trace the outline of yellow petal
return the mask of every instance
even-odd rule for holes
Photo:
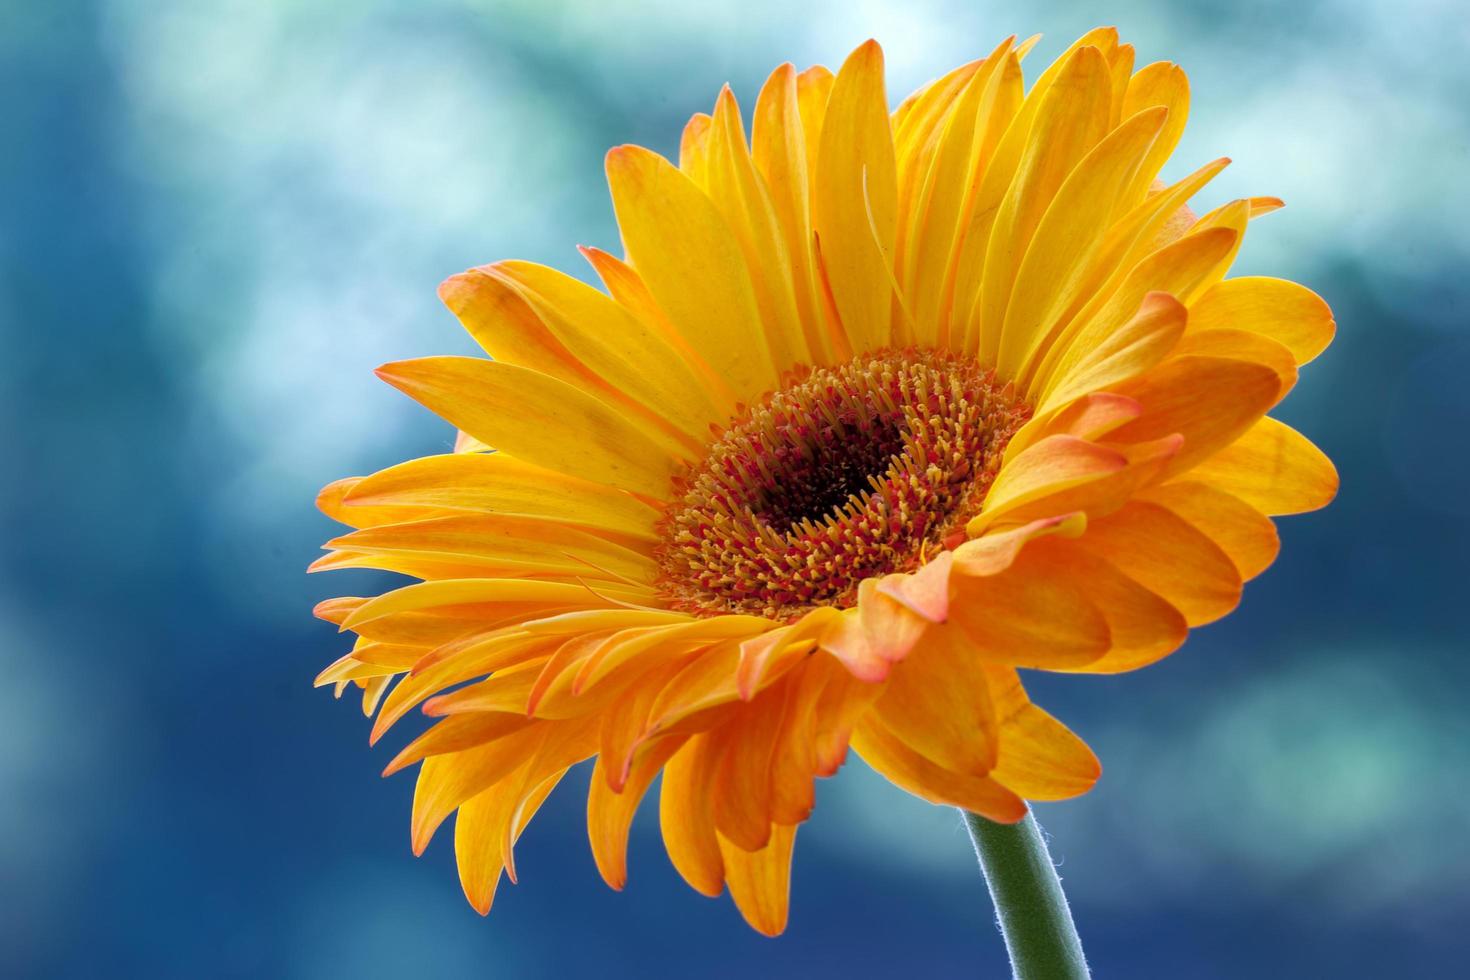
[[[972,171],[957,220],[956,234],[945,271],[939,334],[952,345],[974,353],[979,337],[966,332],[970,312],[981,288],[985,258],[998,207],[1013,179],[1034,110],[1035,89],[1030,98],[1026,97],[1018,52],[1006,54],[987,80],[977,122],[975,154]],[[1026,115],[1026,106],[1032,106],[1032,116]]]
[[[766,185],[790,261],[795,301],[807,348],[816,364],[833,364],[835,349],[820,297],[812,245],[811,204],[811,176],[809,172],[806,135],[800,110],[798,75],[788,62],[775,70],[764,85],[756,102],[752,130],[752,158]]]
[[[585,527],[603,528],[639,538],[656,540],[654,525],[659,513],[624,491],[541,468],[502,453],[485,454],[449,454],[423,457],[393,466],[356,482],[346,493],[344,514],[350,516],[359,510],[392,509],[404,521],[402,507],[504,514],[557,520]]]
[[[1135,290],[1172,292],[1168,286],[1177,276],[1155,280],[1148,273],[1178,265],[1179,253],[1165,253],[1141,265],[1145,258],[1179,240],[1194,220],[1192,213],[1179,232],[1161,241],[1161,229],[1182,212],[1187,212],[1186,202],[1229,164],[1228,158],[1217,159],[1177,182],[1152,194],[1114,223],[1107,233],[1087,289],[1091,296],[1064,327],[1053,332],[1053,338],[1029,363],[1026,371],[1017,380],[1028,391],[1044,390],[1063,355],[1077,356],[1073,342],[1084,327],[1097,331],[1095,320],[1106,306],[1116,315],[1132,315],[1125,305],[1128,300],[1139,301],[1144,294]],[[1218,255],[1225,255],[1229,243],[1219,246]],[[1108,319],[1107,327],[1115,327],[1118,320]],[[1131,287],[1119,297],[1119,292],[1125,284]]]
[[[812,356],[796,305],[791,256],[768,191],[751,158],[735,97],[727,85],[722,91],[713,116],[708,165],[708,192],[740,242],[751,276],[761,325],[778,369],[785,372],[797,364],[811,364]]]
[[[531,262],[505,261],[486,268],[488,273],[511,286],[538,314],[565,348],[621,397],[690,437],[691,448],[697,451],[706,440],[710,425],[724,420],[720,412],[707,396],[703,385],[678,350],[660,334],[599,290],[556,270]]]
[[[593,267],[613,298],[648,327],[658,333],[679,352],[686,363],[698,376],[712,402],[726,418],[737,413],[741,398],[678,331],[670,321],[639,274],[627,263],[596,247],[579,246],[579,251]]]
[[[339,622],[342,629],[360,630],[365,625],[399,613],[440,610],[448,612],[463,611],[477,615],[482,625],[493,619],[497,607],[524,615],[535,609],[573,605],[588,607],[607,607],[611,602],[578,585],[509,578],[473,578],[413,584],[392,590],[354,606]]]
[[[1167,293],[1147,293],[1137,314],[1114,333],[1081,355],[1057,380],[1037,409],[1037,415],[1044,415],[1061,407],[1084,395],[1105,389],[1134,377],[1152,368],[1173,350],[1186,328],[1187,311],[1183,305]]]
[[[1018,102],[1002,101],[1002,81],[1013,60],[1010,55],[1014,38],[1009,38],[988,55],[959,92],[933,141],[932,163],[919,175],[923,178],[909,215],[907,240],[899,249],[904,293],[913,310],[918,342],[929,346],[947,342],[949,276],[983,171],[1009,120],[1008,114]]]
[[[896,164],[884,85],[882,52],[876,42],[869,41],[855,50],[842,67],[833,86],[823,126],[814,203],[814,224],[820,250],[843,329],[855,354],[877,349],[890,344],[892,303],[891,264],[897,216]]]
[[[1201,481],[1235,496],[1268,515],[1296,514],[1322,508],[1336,496],[1338,476],[1332,463],[1317,447],[1295,430],[1271,417],[1263,417],[1238,439],[1192,469],[1188,478]]]
[[[815,193],[822,132],[831,91],[835,82],[835,75],[826,66],[811,66],[797,75],[797,104],[805,140],[807,159],[807,172],[810,183],[809,194],[814,199]]]
[[[354,552],[450,559],[465,566],[528,577],[555,573],[649,584],[658,572],[652,557],[620,546],[604,538],[554,521],[503,515],[457,515],[359,530],[329,541],[328,547]]]
[[[1183,298],[1208,277],[1232,250],[1238,240],[1238,233],[1232,229],[1211,229],[1184,238],[1149,255],[1132,267],[1105,298],[1088,305],[1059,336],[1044,364],[1036,372],[1031,390],[1045,393],[1068,376],[1077,363],[1103,344],[1136,315],[1148,294],[1156,292]]]
[[[672,478],[683,451],[580,389],[537,372],[502,363],[463,357],[434,357],[393,363],[379,369],[378,375],[452,423],[508,454],[562,473],[663,499],[669,494]]]
[[[1205,291],[1190,310],[1190,331],[1233,328],[1262,334],[1289,347],[1298,364],[1304,364],[1318,356],[1330,343],[1335,333],[1335,324],[1331,311],[1321,297],[1305,287],[1289,281],[1264,277],[1242,277],[1221,281]]]
[[[712,118],[708,113],[697,113],[690,118],[682,133],[679,154],[679,169],[701,188],[708,188],[708,159]]]
[[[997,364],[1002,376],[1018,377],[1038,348],[1065,322],[1063,318],[1085,299],[1091,265],[1102,248],[1125,186],[1165,124],[1168,111],[1156,106],[1136,114],[1092,147],[1061,184],[1041,217],[1018,268],[1001,330]]]
[[[1126,119],[1150,107],[1161,106],[1168,110],[1167,122],[1120,198],[1130,204],[1141,199],[1178,144],[1184,130],[1188,115],[1190,95],[1187,77],[1177,64],[1157,62],[1146,66],[1133,75],[1128,82],[1121,106],[1121,116]]]
[[[978,350],[983,363],[996,364],[999,352],[1002,327],[1020,265],[1047,207],[1070,172],[1104,135],[1107,127],[1110,98],[1107,61],[1097,48],[1086,46],[1077,49],[1068,59],[1040,103],[1034,125],[1009,190],[1001,202],[987,247],[981,294],[971,315],[968,332],[979,337]]]
[[[508,284],[478,268],[447,278],[439,287],[439,297],[481,347],[494,360],[530,369],[578,387],[606,388],[593,372],[571,354],[532,307]]]
[[[1247,224],[1254,213],[1254,199],[1240,199],[1228,203],[1202,216],[1189,231],[1191,235],[1214,229],[1229,229],[1236,233],[1235,245],[1198,284],[1186,293],[1177,293],[1182,301],[1191,306],[1199,299],[1203,292],[1223,279],[1235,258],[1243,241]]]
[[[352,477],[336,480],[323,487],[316,499],[317,507],[322,513],[336,521],[357,529],[414,520],[443,515],[445,510],[431,505],[417,505],[412,502],[400,502],[395,506],[390,501],[388,506],[348,506],[348,499],[362,483],[364,478]]]
[[[681,336],[743,399],[750,400],[775,387],[778,373],[763,332],[751,281],[739,243],[713,203],[695,183],[656,154],[636,146],[623,146],[608,152],[606,167],[617,219],[630,260]]]

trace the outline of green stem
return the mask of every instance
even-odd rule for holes
[[[1039,826],[1030,811],[1015,825],[1000,824],[961,810],[990,892],[1016,980],[1087,980],[1089,973],[1079,938],[1056,870],[1052,863]]]

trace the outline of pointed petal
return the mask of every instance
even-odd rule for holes
[[[659,500],[668,495],[674,471],[682,451],[587,393],[543,374],[504,363],[463,357],[432,357],[384,365],[378,375],[452,423],[512,455],[568,475],[646,494]]]
[[[775,825],[771,829],[768,843],[759,851],[749,853],[720,836],[719,846],[725,865],[725,873],[733,900],[748,924],[765,936],[777,936],[786,929],[789,901],[790,869],[796,826]]]
[[[897,217],[896,163],[884,85],[882,51],[872,40],[855,50],[842,67],[833,86],[823,126],[814,203],[815,230],[842,325],[855,354],[881,348],[891,342],[891,261]]]
[[[658,155],[639,147],[623,146],[608,152],[606,167],[618,222],[631,261],[682,337],[743,399],[750,400],[775,387],[778,373],[761,327],[754,291],[738,241],[714,204],[696,184]]]
[[[1236,496],[1269,516],[1300,513],[1322,508],[1335,497],[1338,487],[1338,475],[1332,463],[1316,446],[1295,430],[1271,417],[1263,417],[1238,439],[1190,470],[1189,478],[1203,482]]]
[[[1025,816],[1026,806],[1022,799],[990,777],[950,770],[925,757],[906,744],[875,719],[867,717],[853,732],[853,747],[872,768],[901,788],[932,803],[959,807],[1002,823],[1013,823]]]

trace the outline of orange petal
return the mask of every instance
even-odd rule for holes
[[[1072,798],[1088,791],[1100,776],[1101,766],[1095,755],[1081,739],[1047,713],[1031,704],[1015,671],[990,671],[991,691],[999,712],[999,757],[989,777],[1026,799],[1047,801]]]
[[[462,888],[471,905],[482,915],[487,915],[490,910],[502,870],[514,870],[509,848],[523,831],[546,798],[559,782],[562,772],[555,773],[531,787],[524,782],[535,769],[529,760],[518,777],[507,780],[507,785],[487,790],[468,801],[460,808],[455,825],[455,852]]]
[[[383,771],[384,778],[431,756],[461,751],[485,744],[525,728],[531,721],[517,712],[467,714],[450,717],[436,723],[399,752]]]
[[[1234,562],[1243,579],[1248,580],[1260,574],[1273,562],[1280,549],[1279,536],[1273,522],[1255,508],[1236,497],[1203,483],[1187,479],[1151,488],[1144,493],[1144,498],[1163,505],[1210,537]]]
[[[1093,392],[1077,399],[1051,415],[1036,416],[1022,427],[1005,447],[1004,459],[1008,461],[1046,435],[1065,434],[1094,442],[1142,414],[1142,406],[1134,400],[1107,392]]]
[[[770,831],[768,844],[754,853],[744,850],[722,837],[718,837],[718,845],[725,864],[725,874],[733,900],[748,924],[766,936],[777,936],[783,932],[787,923],[790,883],[790,871],[796,826],[774,825]]]
[[[1240,329],[1222,328],[1203,330],[1189,330],[1172,353],[1176,356],[1200,356],[1225,358],[1253,363],[1268,367],[1277,374],[1279,385],[1276,401],[1280,402],[1296,384],[1298,377],[1297,364],[1293,355],[1286,346],[1262,334]]]
[[[1077,542],[1064,541],[1054,538],[1037,542],[1021,559],[1032,566],[1034,574],[1055,582],[1068,581],[1084,586],[1088,597],[1105,619],[1109,637],[1106,652],[1101,656],[1080,665],[1050,668],[1060,671],[1090,673],[1115,673],[1135,669],[1157,661],[1177,649],[1187,637],[1188,629],[1184,616],[1164,599],[1121,572],[1114,565],[1076,546]]]
[[[701,734],[692,738],[679,749],[665,765],[660,797],[660,824],[666,849],[674,866],[689,885],[702,894],[715,898],[722,892],[724,881],[724,863],[713,822],[711,792],[717,758],[708,751],[708,734]]]
[[[1123,453],[1074,436],[1057,434],[1043,438],[1005,463],[988,492],[982,513],[966,528],[972,535],[977,534],[1002,514],[1036,500],[1119,472],[1129,464]]]
[[[1135,500],[1107,517],[1090,524],[1086,534],[1079,539],[1076,545],[1112,563],[1116,568],[1166,600],[1183,614],[1189,626],[1196,627],[1217,620],[1232,611],[1240,601],[1243,580],[1233,560],[1204,533],[1162,505]]]
[[[1143,415],[1111,433],[1109,439],[1121,442],[1143,442],[1181,433],[1184,445],[1166,467],[1169,473],[1181,473],[1232,442],[1255,424],[1276,400],[1282,386],[1275,371],[1262,365],[1213,357],[1183,356],[1171,359],[1146,375],[1117,387],[1116,392],[1135,399],[1145,406]]]
[[[893,599],[920,617],[934,623],[942,623],[947,619],[950,599],[950,576],[954,561],[954,553],[945,551],[913,573],[886,575],[878,584],[877,591]]]
[[[600,873],[609,886],[621,891],[627,879],[626,854],[628,835],[636,809],[653,781],[669,758],[684,745],[683,737],[670,737],[655,740],[640,753],[629,770],[620,790],[614,791],[606,774],[606,757],[600,756],[595,764],[588,795],[587,825],[594,860]]]
[[[432,756],[424,761],[416,782],[411,823],[411,840],[414,854],[422,854],[437,828],[448,815],[468,800],[493,786],[525,764],[527,759],[534,756],[548,735],[546,723],[529,726],[486,744],[462,751]]]
[[[975,662],[1054,669],[1082,666],[1096,660],[1109,648],[1111,637],[1108,621],[1095,603],[1086,583],[1071,576],[1057,574],[1054,564],[1034,556],[1038,551],[1047,555],[1059,549],[1046,547],[1058,538],[1038,540],[1021,553],[1006,572],[984,577],[956,576],[951,623],[962,634],[964,655]]]
[[[815,646],[817,639],[840,613],[835,607],[816,607],[805,614],[797,623],[744,640],[740,646],[740,661],[737,670],[737,687],[742,700],[750,700],[769,677],[779,675],[781,668],[789,664],[789,658],[803,656]]]
[[[927,626],[924,619],[894,599],[878,591],[878,580],[868,579],[859,584],[858,607],[846,610],[828,625],[819,638],[819,646],[836,657],[858,678],[865,681],[878,681],[887,676],[889,665],[906,657]]]
[[[947,769],[914,750],[873,718],[867,718],[854,730],[852,740],[854,749],[875,770],[903,789],[932,803],[959,807],[1002,823],[1013,823],[1023,818],[1027,810],[1024,801],[992,778]]]
[[[714,781],[714,821],[719,834],[746,851],[760,850],[769,840],[772,813],[772,759],[783,726],[790,686],[781,684],[761,693],[737,719],[722,726],[718,734],[722,749]]]
[[[1026,543],[1038,537],[1050,534],[1058,534],[1064,537],[1076,537],[1086,529],[1086,515],[1079,511],[1037,520],[1009,530],[989,533],[961,544],[954,551],[954,570],[961,575],[982,576],[994,575],[1004,571],[1012,565]]]
[[[935,626],[926,631],[922,642],[904,662],[895,666],[882,693],[870,711],[887,729],[917,751],[948,770],[975,775],[985,774],[995,763],[996,718],[977,651],[957,625]]]

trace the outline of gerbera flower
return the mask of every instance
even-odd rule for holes
[[[387,773],[420,764],[411,825],[416,853],[452,813],[460,879],[471,904],[486,913],[518,836],[569,766],[596,757],[587,807],[592,856],[609,885],[624,886],[626,839],[635,808],[661,771],[660,824],[673,865],[698,892],[729,892],[750,925],[770,935],[785,928],[792,839],[813,806],[813,779],[837,772],[850,748],[904,790],[1005,823],[1023,817],[1027,801],[1071,798],[1094,785],[1100,765],[1085,743],[1026,697],[1017,668],[1109,674],[1145,666],[1179,648],[1189,630],[1224,616],[1278,551],[1271,517],[1323,506],[1337,487],[1332,464],[1300,434],[1267,416],[1334,333],[1329,308],[1307,288],[1274,278],[1225,278],[1250,220],[1280,205],[1274,198],[1236,199],[1197,218],[1186,205],[1229,161],[1217,160],[1167,186],[1155,178],[1183,132],[1189,97],[1184,72],[1165,62],[1134,70],[1134,53],[1109,27],[1086,34],[1024,90],[1020,63],[1032,44],[1010,41],[922,88],[889,112],[879,45],[861,45],[837,72],[780,66],[758,94],[749,141],[730,89],[685,128],[677,165],[634,145],[611,150],[606,169],[627,258],[582,248],[607,291],[527,261],[501,261],[449,278],[440,295],[490,357],[429,357],[384,365],[379,375],[460,429],[456,449],[327,486],[320,507],[351,528],[313,568],[382,568],[422,580],[375,597],[328,600],[317,613],[358,638],[319,682],[363,686],[374,741],[415,706],[438,721],[391,760]]]

